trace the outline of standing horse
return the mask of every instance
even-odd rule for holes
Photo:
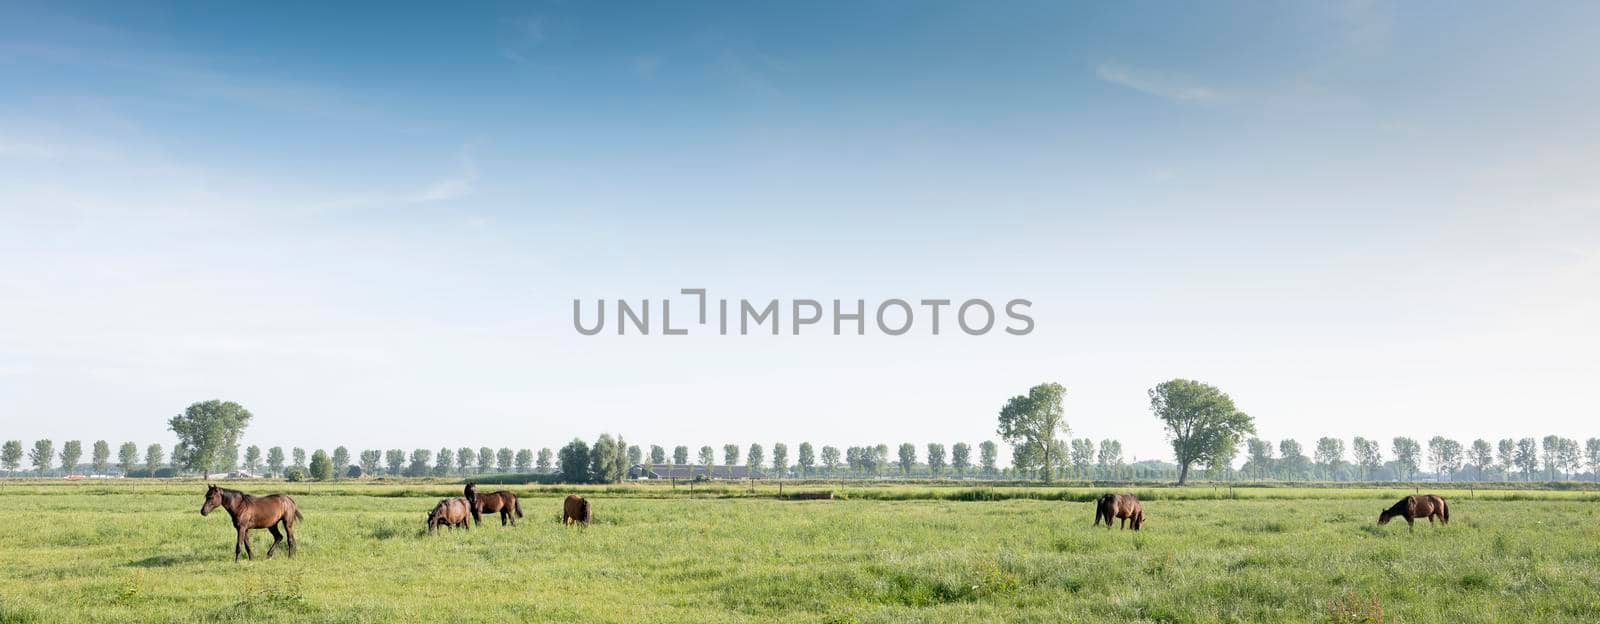
[[[1407,521],[1409,530],[1414,533],[1414,520],[1418,518],[1427,518],[1431,525],[1437,517],[1442,524],[1448,525],[1450,518],[1449,510],[1446,502],[1441,496],[1431,495],[1413,495],[1407,496],[1379,514],[1378,524],[1385,525],[1394,517],[1402,517]]]
[[[237,532],[235,548],[235,562],[238,562],[241,547],[249,559],[253,561],[253,553],[248,534],[249,529],[267,528],[274,537],[274,542],[267,552],[267,558],[271,557],[276,548],[287,539],[286,549],[289,557],[293,557],[297,544],[292,524],[304,518],[292,498],[281,494],[255,497],[236,490],[220,488],[209,484],[204,503],[200,511],[203,517],[219,506],[227,511]]]
[[[564,500],[563,521],[564,525],[570,526],[577,524],[584,528],[588,526],[592,518],[592,514],[589,501],[581,496],[574,494],[569,496]]]
[[[468,483],[464,489],[465,498],[469,505],[475,524],[481,527],[481,515],[487,513],[500,513],[503,527],[508,523],[515,525],[515,518],[523,517],[517,497],[510,491],[502,490],[487,494],[478,494],[474,483]]]
[[[1108,493],[1101,496],[1096,502],[1096,512],[1094,525],[1098,526],[1103,517],[1108,531],[1112,526],[1114,519],[1121,519],[1123,529],[1127,529],[1131,521],[1131,530],[1140,531],[1144,522],[1142,506],[1134,494],[1112,494]]]
[[[428,515],[427,519],[428,533],[433,533],[438,526],[446,526],[452,529],[459,526],[470,530],[470,505],[464,498],[452,498],[450,499],[442,499]]]

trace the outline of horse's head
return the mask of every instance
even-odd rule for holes
[[[1380,512],[1378,520],[1378,525],[1387,525],[1393,517],[1397,514],[1391,509],[1385,509]]]
[[[208,484],[208,489],[200,513],[204,516],[208,515],[214,509],[222,505],[222,493],[220,488],[214,485]]]

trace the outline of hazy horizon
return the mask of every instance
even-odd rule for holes
[[[860,445],[991,440],[1004,401],[1043,381],[1063,384],[1072,436],[1122,440],[1126,459],[1172,459],[1145,391],[1175,376],[1216,384],[1255,418],[1261,439],[1373,438],[1450,436],[1459,440],[1600,435],[1587,392],[1600,375],[1600,155],[1598,4],[1453,6],[1353,2],[1306,5],[1014,5],[1003,14],[966,4],[609,7],[558,3],[429,9],[68,3],[0,8],[0,439],[172,442],[165,421],[196,400],[236,400],[256,414],[244,444],[313,448],[551,447],[610,431],[640,445]],[[674,298],[682,287],[737,299],[1031,299],[1031,335],[582,336],[571,327],[572,300]]]

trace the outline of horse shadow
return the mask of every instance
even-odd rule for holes
[[[159,555],[133,561],[126,564],[127,567],[146,568],[164,568],[189,563],[201,562],[213,558],[197,553],[190,553],[185,555]]]

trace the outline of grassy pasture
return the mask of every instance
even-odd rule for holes
[[[610,488],[515,487],[527,516],[521,525],[422,535],[423,515],[439,497],[460,491],[449,483],[247,484],[252,492],[288,491],[305,512],[298,558],[261,560],[271,536],[254,531],[257,562],[233,564],[231,528],[224,513],[200,517],[202,485],[187,483],[10,481],[0,486],[0,622],[277,621],[822,622],[1402,622],[1600,622],[1600,493],[1570,491],[1434,491],[1451,498],[1453,523],[1447,528],[1374,525],[1378,510],[1408,491],[1367,488],[1137,488],[1146,501],[1147,530],[1139,533],[1090,528],[1092,488],[860,486],[840,488],[844,501],[775,500],[773,488],[724,485],[675,490],[657,485]],[[582,489],[596,500],[596,524],[585,532],[558,525],[559,498],[570,489]]]

